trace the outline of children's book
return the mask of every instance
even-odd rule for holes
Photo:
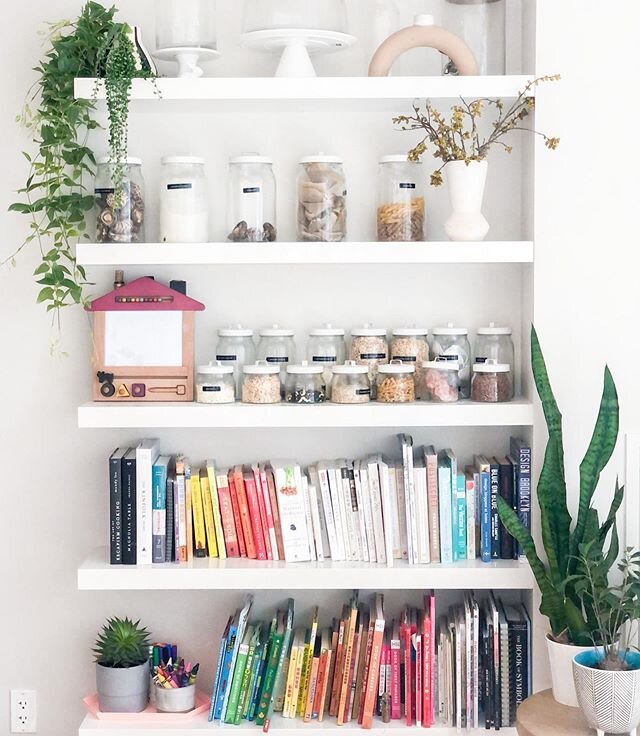
[[[159,456],[159,441],[155,439],[148,439],[139,443],[136,449],[136,486],[137,564],[152,564],[153,560],[153,504],[152,469]]]
[[[291,462],[271,462],[275,474],[277,499],[280,517],[284,551],[284,559],[288,562],[311,561],[309,543],[303,489],[296,484],[296,464]]]
[[[210,459],[206,463],[206,470],[209,486],[209,490],[211,498],[211,502],[217,546],[220,559],[226,559],[227,555],[226,548],[226,543],[222,520],[217,483],[217,478],[215,465],[215,461]]]
[[[207,556],[207,546],[204,507],[200,482],[200,470],[197,468],[192,468],[190,482],[192,504],[193,524],[193,542],[194,556],[197,558],[203,558]]]
[[[254,625],[247,625],[241,642],[238,648],[232,677],[229,697],[224,720],[225,723],[235,724],[238,714],[238,710],[242,711],[242,705],[240,698],[251,641],[255,630]]]
[[[208,474],[206,469],[200,470],[200,485],[206,534],[206,548],[207,556],[211,558],[218,558],[218,541],[216,533]]]

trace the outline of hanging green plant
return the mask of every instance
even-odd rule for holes
[[[96,107],[94,100],[78,100],[74,98],[74,78],[79,77],[96,77],[104,79],[109,117],[110,160],[114,163],[114,188],[121,193],[127,155],[128,117],[131,85],[135,77],[152,77],[152,69],[138,49],[134,33],[128,25],[115,22],[116,7],[106,8],[96,2],[86,2],[76,22],[64,21],[49,25],[45,42],[49,46],[36,70],[40,77],[30,91],[23,111],[17,120],[32,131],[37,150],[35,154],[23,153],[29,164],[29,173],[24,187],[19,190],[21,200],[11,205],[9,210],[27,215],[31,219],[29,236],[5,262],[14,262],[17,254],[32,243],[37,243],[43,260],[34,273],[40,287],[36,302],[44,304],[59,326],[61,309],[74,304],[85,304],[83,289],[88,284],[85,271],[76,261],[74,247],[79,238],[86,237],[86,215],[94,207],[94,198],[87,187],[85,179],[94,177],[95,157],[86,144],[89,132],[100,126],[93,117]]]

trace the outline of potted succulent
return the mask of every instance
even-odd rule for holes
[[[627,548],[619,565],[620,582],[612,586],[608,582],[609,565],[592,541],[580,547],[581,573],[574,579],[574,588],[581,597],[584,605],[594,612],[597,626],[593,634],[594,642],[601,645],[574,657],[573,670],[578,702],[589,725],[597,730],[599,735],[635,733],[640,721],[640,654],[632,649],[632,639],[637,638],[637,622],[640,617],[640,552]]]
[[[609,462],[617,441],[619,422],[619,409],[617,391],[609,369],[605,368],[603,389],[599,411],[591,441],[580,467],[580,481],[578,511],[575,524],[568,509],[564,465],[562,418],[551,387],[546,366],[535,329],[531,330],[531,356],[534,379],[541,402],[548,430],[548,439],[543,464],[537,486],[537,501],[539,506],[542,544],[546,562],[539,553],[532,536],[509,505],[498,497],[498,509],[501,520],[508,531],[519,543],[528,559],[541,593],[540,612],[549,619],[550,632],[547,637],[554,697],[560,703],[574,707],[578,706],[572,673],[572,662],[576,653],[591,651],[594,642],[600,645],[596,613],[592,602],[583,595],[580,582],[584,564],[578,556],[582,545],[592,540],[592,553],[602,556],[600,573],[605,576],[615,563],[619,551],[616,516],[623,499],[624,489],[616,483],[613,499],[605,521],[601,524],[592,502],[602,471]]]
[[[487,155],[493,146],[500,146],[509,154],[513,149],[501,139],[513,130],[529,131],[542,137],[548,149],[555,150],[560,142],[558,138],[551,137],[527,127],[524,122],[535,109],[535,99],[530,92],[541,83],[560,79],[559,75],[541,77],[529,82],[512,103],[508,104],[499,99],[486,98],[469,101],[461,98],[461,102],[452,107],[450,121],[427,100],[423,109],[414,104],[414,114],[410,116],[398,116],[392,121],[405,131],[419,131],[425,134],[423,140],[407,154],[410,161],[419,161],[431,146],[433,156],[441,161],[441,165],[431,176],[431,184],[439,187],[443,182],[442,170],[446,168],[452,209],[452,213],[445,225],[445,231],[450,240],[461,241],[482,241],[491,227],[481,212],[488,167]],[[481,133],[480,121],[486,108],[493,108],[496,114],[488,134]]]
[[[145,709],[149,700],[149,684],[150,680],[149,659],[149,635],[146,629],[140,627],[140,621],[134,622],[127,618],[121,619],[116,617],[108,620],[98,637],[94,649],[96,665],[96,680],[100,712],[139,712]]]

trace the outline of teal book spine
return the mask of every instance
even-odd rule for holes
[[[465,560],[467,557],[467,541],[466,534],[467,530],[466,515],[467,511],[466,506],[466,482],[464,474],[458,474],[456,479],[455,490],[454,519],[454,523],[453,538],[454,542],[453,547],[453,557],[454,561]]]
[[[166,529],[167,477],[168,463],[161,460],[152,466],[152,563],[164,563],[166,556]]]

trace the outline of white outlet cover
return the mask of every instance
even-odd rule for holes
[[[11,701],[11,733],[19,734],[22,733],[37,733],[37,703],[35,690],[28,690],[12,689],[10,693]]]

